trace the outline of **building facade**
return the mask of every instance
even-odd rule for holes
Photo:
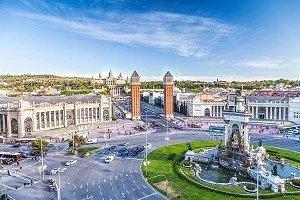
[[[102,95],[91,95],[83,96],[79,95],[77,96],[38,96],[16,97],[6,97],[0,98],[0,132],[3,136],[10,137],[21,137],[47,130],[57,129],[74,125],[81,125],[99,122],[111,121],[112,114],[111,101],[110,97]]]
[[[128,79],[124,79],[121,73],[117,76],[119,77],[114,77],[114,76],[111,70],[110,70],[107,77],[103,78],[100,73],[98,79],[99,80],[95,80],[94,79],[95,83],[102,85],[109,90],[110,94],[115,97],[115,96],[119,96],[123,94],[125,91],[125,86],[128,82]]]
[[[259,93],[259,95],[257,91],[246,95],[245,100],[247,103],[247,108],[251,114],[251,119],[268,120],[290,121],[295,123],[300,124],[300,91],[290,91],[285,93],[281,92],[273,92],[271,96],[269,93]],[[223,114],[227,100],[229,102],[229,106],[234,107],[235,101],[231,96],[229,92],[227,95],[222,96],[205,93],[201,93],[194,96],[192,99],[186,100],[187,104],[187,115],[191,117],[223,117]]]
[[[134,71],[131,77],[131,116],[132,120],[140,119],[140,99],[140,77],[136,71]]]

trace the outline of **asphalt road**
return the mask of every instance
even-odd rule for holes
[[[66,171],[60,174],[61,186],[61,195],[63,200],[75,199],[80,200],[84,199],[115,200],[129,199],[136,200],[145,199],[154,200],[165,199],[150,186],[144,179],[140,171],[140,166],[146,152],[142,152],[136,156],[124,157],[116,157],[112,163],[108,164],[104,163],[104,159],[109,155],[117,153],[118,149],[110,151],[106,149],[97,150],[93,155],[87,158],[82,158],[66,156],[61,153],[66,148],[62,145],[56,149],[54,148],[49,157],[44,160],[49,169],[60,167],[65,167],[64,163],[71,159],[75,159],[79,162],[72,166],[68,166]],[[168,132],[169,141],[164,140],[167,136],[167,132],[159,132],[148,134],[148,143],[152,143],[152,149],[162,146],[171,144],[196,140],[213,139],[213,134],[200,131],[183,131],[181,132]],[[30,199],[46,200],[56,195],[55,193],[47,191],[44,185],[38,183],[33,186],[20,189],[16,191],[9,191],[9,194],[17,200]],[[251,136],[251,142],[257,142],[262,139],[264,145],[270,145],[300,151],[299,142],[284,138],[278,138],[278,136],[268,135]],[[133,135],[128,137],[118,138],[114,138],[108,141],[108,145],[117,145],[121,143],[128,143],[129,147],[146,145],[146,135]],[[58,181],[58,175],[52,175],[45,178],[52,178]],[[107,141],[102,141],[99,146],[105,146]],[[34,165],[31,172],[30,169],[28,173],[35,171]],[[219,140],[223,137],[217,136]]]

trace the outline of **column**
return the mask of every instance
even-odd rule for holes
[[[281,108],[283,107],[279,107],[279,120],[282,120],[281,113],[282,115],[281,111]]]
[[[65,127],[67,127],[67,119],[66,112],[66,108],[64,105],[63,112],[64,126]]]
[[[274,118],[276,121],[277,117],[277,107],[274,107]]]
[[[258,119],[258,106],[256,106],[256,114],[255,118]]]
[[[3,128],[3,132],[6,132],[6,129],[7,125],[5,120],[6,118],[5,114],[2,114]]]
[[[79,110],[79,117],[78,122],[80,125],[81,121],[81,116],[82,118],[81,111],[81,107]]]
[[[1,124],[1,122],[3,118],[2,119],[2,114],[0,114],[0,120],[1,118],[0,123],[0,132],[2,132],[3,124],[2,126],[3,121]]]
[[[87,121],[89,124],[90,120],[90,108],[88,108],[87,111]]]
[[[56,118],[56,109],[54,112],[54,127],[58,126],[55,124],[57,123]]]
[[[103,111],[101,106],[100,109],[100,121],[103,122]]]
[[[61,113],[59,109],[58,112],[58,126],[61,126],[61,115],[60,117]]]
[[[77,112],[78,112],[76,107],[75,105],[74,112],[75,125],[79,124],[78,123]]]
[[[287,108],[283,107],[283,120],[286,120],[286,109]]]
[[[212,106],[212,111],[211,114],[212,112],[211,116],[214,117],[214,106]]]
[[[268,111],[269,107],[266,107],[266,117],[264,118],[269,119],[268,114],[270,113]]]
[[[11,133],[11,126],[10,119],[10,115],[11,114],[7,113],[6,117],[7,125],[6,123],[7,127],[7,137],[10,137]]]

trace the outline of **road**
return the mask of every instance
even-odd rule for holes
[[[111,139],[108,141],[109,145],[115,145],[119,147],[114,150],[101,149],[96,151],[93,155],[87,158],[71,157],[58,152],[63,151],[63,145],[61,145],[56,152],[54,148],[50,156],[45,159],[45,164],[51,169],[56,167],[65,167],[68,169],[60,175],[61,185],[61,195],[64,200],[74,199],[78,200],[85,199],[115,200],[130,199],[134,200],[145,199],[152,200],[165,199],[150,186],[144,179],[140,169],[145,151],[136,156],[122,157],[117,157],[112,163],[108,164],[104,163],[104,159],[109,155],[116,154],[121,147],[117,144],[124,143],[128,143],[129,147],[146,145],[146,135],[133,135],[131,136]],[[33,186],[22,188],[16,191],[9,191],[9,194],[17,200],[26,199],[32,199],[45,200],[56,195],[56,193],[47,191],[42,184],[38,183]],[[196,140],[213,139],[212,133],[200,131],[174,131],[168,133],[169,140],[167,144],[171,144]],[[264,145],[269,145],[300,151],[299,142],[284,138],[278,138],[278,136],[268,135],[255,135],[250,137],[252,142],[258,142],[261,138]],[[167,136],[167,132],[156,132],[148,135],[148,143],[152,143],[152,149],[166,145],[165,137]],[[75,159],[79,162],[72,166],[64,166],[64,163],[71,159]],[[52,178],[58,181],[58,175],[47,175],[46,178]],[[98,144],[101,146],[105,146],[107,142],[103,141]],[[28,174],[33,173],[34,169],[32,171],[28,170]],[[36,167],[40,164],[37,161]],[[222,139],[218,135],[218,139]]]

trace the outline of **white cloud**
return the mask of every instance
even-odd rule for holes
[[[237,66],[244,66],[256,68],[265,68],[272,69],[281,68],[284,61],[282,60],[245,60],[235,64]]]
[[[36,21],[41,25],[50,26],[50,25],[90,37],[96,39],[117,42],[130,45],[141,45],[154,47],[172,52],[182,56],[189,56],[201,58],[207,55],[213,46],[217,44],[222,39],[228,37],[236,31],[237,27],[224,23],[218,21],[214,19],[187,15],[162,12],[136,13],[118,13],[98,12],[78,13],[69,9],[65,15],[55,15],[23,12],[13,14]]]

